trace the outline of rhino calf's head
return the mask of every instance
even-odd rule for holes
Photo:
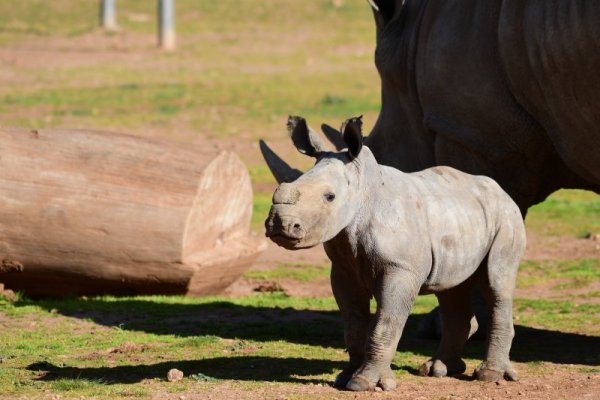
[[[261,141],[261,150],[269,167],[280,184],[273,196],[271,209],[265,223],[266,235],[277,244],[288,249],[298,249],[312,247],[331,239],[351,223],[362,205],[362,183],[364,179],[362,166],[365,162],[376,163],[370,151],[362,151],[361,117],[348,119],[342,126],[342,133],[337,132],[338,138],[331,130],[326,133],[340,151],[335,152],[327,151],[317,135],[309,129],[304,119],[300,117],[289,117],[288,128],[293,143],[300,152],[316,159],[316,165],[303,175],[300,171],[291,168]]]

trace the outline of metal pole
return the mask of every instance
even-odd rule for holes
[[[176,45],[175,22],[174,0],[158,0],[159,46],[166,50],[174,50]]]
[[[117,30],[116,17],[116,0],[101,0],[100,23],[101,27],[109,31]]]

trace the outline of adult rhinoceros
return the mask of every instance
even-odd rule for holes
[[[472,174],[486,175],[495,179],[519,206],[524,215],[528,208],[559,188],[581,188],[600,192],[600,0],[370,0],[375,15],[377,38],[375,61],[382,83],[382,106],[380,115],[366,142],[380,163],[411,172],[437,165],[447,165]]]

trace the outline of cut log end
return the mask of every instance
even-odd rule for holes
[[[198,189],[186,222],[182,253],[182,259],[185,263],[196,254],[209,251],[214,248],[218,248],[228,243],[248,237],[252,211],[252,202],[247,200],[252,198],[252,189],[250,179],[245,167],[238,157],[231,153],[223,152],[214,158],[205,168],[198,183]]]

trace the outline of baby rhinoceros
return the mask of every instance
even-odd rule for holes
[[[404,326],[417,295],[435,293],[439,301],[442,319],[442,339],[436,354],[419,369],[422,375],[441,376],[463,373],[466,369],[460,355],[471,331],[470,293],[475,288],[479,289],[490,308],[485,359],[473,374],[479,380],[491,381],[519,379],[508,358],[514,332],[512,318],[512,301],[518,265],[525,248],[525,230],[519,209],[507,194],[492,179],[466,174],[449,167],[436,167],[413,173],[406,173],[378,164],[369,148],[363,145],[360,117],[347,120],[336,137],[330,137],[339,151],[327,151],[318,137],[301,117],[289,117],[288,126],[292,140],[299,151],[317,159],[315,166],[304,174],[291,168],[261,141],[261,149],[272,171],[280,183],[273,196],[273,202],[266,224],[266,235],[277,244],[291,250],[313,247],[322,243],[332,263],[331,284],[344,322],[345,340],[351,363],[336,377],[335,385],[356,391],[369,390],[379,386],[385,390],[395,389],[396,381],[390,367]],[[372,296],[377,302],[376,313],[371,317],[369,303]]]

